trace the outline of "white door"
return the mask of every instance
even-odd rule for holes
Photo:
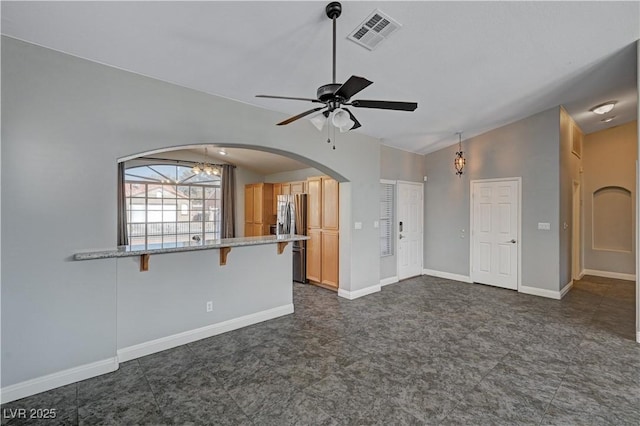
[[[398,240],[397,239],[398,255],[398,279],[404,279],[410,277],[422,275],[423,245],[423,185],[418,183],[412,183],[398,182],[397,186],[398,196],[398,203],[397,208],[398,216],[396,225]]]
[[[518,285],[519,203],[519,180],[486,181],[473,181],[471,190],[472,202],[472,251],[471,280],[475,282],[511,289],[517,289]]]

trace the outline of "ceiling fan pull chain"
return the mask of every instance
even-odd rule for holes
[[[331,149],[335,150],[335,141],[336,137],[335,133],[336,129],[335,126],[331,126],[333,129],[333,148]]]

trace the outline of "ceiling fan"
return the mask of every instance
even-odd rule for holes
[[[353,96],[373,83],[365,78],[353,75],[344,84],[336,83],[336,19],[341,15],[342,7],[339,2],[331,2],[326,7],[326,14],[333,22],[333,82],[320,86],[317,90],[317,99],[309,98],[264,95],[256,95],[256,97],[267,98],[306,101],[323,105],[309,110],[289,118],[276,125],[285,125],[315,113],[311,121],[321,131],[325,121],[330,118],[332,124],[343,132],[361,127],[361,125],[352,113],[346,107],[384,109],[388,110],[413,111],[417,108],[417,103],[413,102],[386,101],[380,100],[350,100]]]

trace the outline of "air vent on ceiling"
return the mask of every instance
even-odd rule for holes
[[[377,9],[372,14],[363,21],[347,38],[357,43],[370,50],[374,50],[382,41],[401,28],[400,24],[392,18]]]

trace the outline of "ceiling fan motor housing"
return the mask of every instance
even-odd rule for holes
[[[317,89],[317,98],[321,101],[325,102],[333,100],[338,100],[338,97],[335,96],[335,92],[340,88],[342,84],[338,83],[332,83],[321,86]]]

